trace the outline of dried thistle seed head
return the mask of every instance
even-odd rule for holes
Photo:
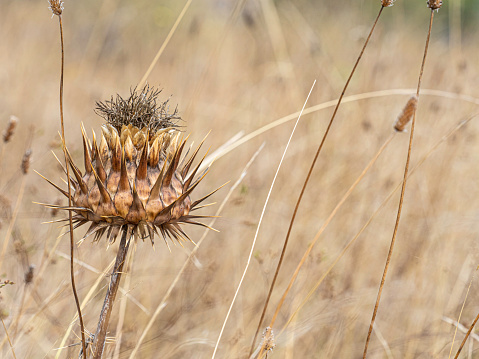
[[[15,129],[19,120],[17,117],[12,115],[9,120],[8,125],[4,132],[3,133],[3,141],[6,143],[10,141],[12,136],[13,136]]]
[[[162,129],[177,127],[176,122],[181,119],[176,108],[170,114],[169,104],[169,100],[159,103],[157,98],[162,91],[154,88],[150,89],[149,85],[145,85],[139,92],[136,87],[130,91],[130,96],[125,100],[118,94],[115,99],[111,96],[111,100],[102,102],[97,102],[95,112],[99,115],[104,118],[106,122],[120,131],[122,127],[131,125],[137,128],[141,129],[146,127],[150,132],[155,132]]]
[[[394,5],[395,0],[381,0],[381,3],[383,7],[390,7]]]
[[[49,8],[52,12],[54,16],[55,15],[60,16],[61,15],[64,8],[63,5],[63,1],[59,0],[49,0]]]
[[[416,111],[418,99],[416,95],[413,95],[408,101],[402,110],[396,121],[394,125],[394,129],[399,132],[403,132],[404,131],[406,126],[411,120],[414,115],[415,111]]]
[[[72,170],[72,207],[63,207],[55,204],[48,207],[69,210],[74,213],[75,228],[88,224],[89,228],[82,240],[91,235],[98,241],[105,233],[110,242],[114,241],[120,232],[132,230],[136,237],[149,238],[153,242],[155,235],[180,241],[189,238],[180,226],[187,223],[208,227],[196,220],[209,217],[189,214],[214,192],[194,202],[190,197],[192,192],[208,172],[198,173],[202,160],[193,168],[193,162],[198,153],[201,144],[190,157],[183,155],[186,143],[177,129],[170,126],[162,127],[170,122],[159,115],[162,111],[155,107],[157,92],[153,90],[154,99],[146,100],[137,100],[140,95],[134,92],[126,102],[119,96],[106,107],[107,123],[103,125],[99,137],[94,133],[90,141],[83,128],[84,170],[83,174],[66,149],[68,163]],[[146,106],[151,116],[138,116],[138,107]],[[68,192],[48,181],[64,195],[68,198]],[[135,124],[142,123],[143,127],[127,124],[125,119],[131,119]]]
[[[441,1],[443,0],[429,0],[427,1],[427,5],[430,9],[435,10],[439,10],[437,9],[441,8],[443,2]]]

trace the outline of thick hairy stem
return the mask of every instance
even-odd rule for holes
[[[94,341],[93,356],[94,359],[100,359],[102,356],[104,348],[109,321],[121,278],[124,263],[128,252],[130,241],[127,237],[129,232],[128,228],[124,228],[115,263],[111,276],[110,284],[104,301],[97,328]]]

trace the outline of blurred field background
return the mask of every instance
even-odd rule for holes
[[[287,1],[257,0],[240,3],[216,0],[192,3],[147,81],[163,89],[162,98],[178,108],[191,139],[197,143],[211,130],[206,143],[213,151],[240,132],[246,134],[300,110],[313,83],[317,79],[307,107],[337,99],[381,4],[377,1]],[[0,1],[0,128],[5,129],[11,114],[20,119],[12,141],[1,144],[0,201],[0,248],[9,237],[0,277],[16,282],[1,289],[0,312],[14,345],[17,358],[55,358],[76,311],[69,281],[69,240],[56,225],[41,223],[53,219],[51,211],[32,203],[64,200],[33,169],[61,184],[61,170],[50,150],[60,155],[58,88],[60,65],[58,19],[52,18],[46,1]],[[472,282],[460,321],[467,328],[479,311],[479,281],[475,270],[479,262],[479,141],[479,119],[473,118],[434,150],[410,178],[396,246],[367,358],[447,358],[456,328],[444,319],[458,320],[468,287]],[[398,133],[319,239],[282,308],[274,329],[276,346],[267,358],[361,358],[393,227],[399,195],[395,193],[285,329],[286,322],[344,247],[353,238],[402,179],[409,135]],[[223,322],[247,260],[264,201],[295,121],[286,122],[258,135],[217,160],[197,192],[203,195],[227,181],[232,181],[212,199],[219,204],[203,211],[212,215],[261,143],[266,143],[214,226],[221,232],[209,232],[139,348],[136,358],[210,358]],[[316,167],[298,215],[284,263],[265,320],[269,322],[279,300],[307,246],[337,203],[392,132],[392,124],[416,86],[430,14],[425,1],[397,1],[393,7],[385,9],[346,96],[391,89],[390,94],[343,103]],[[124,97],[140,81],[184,6],[184,1],[97,1],[66,2],[63,18],[66,50],[65,103],[66,142],[78,163],[82,157],[80,124],[99,133],[102,120],[93,112],[96,103],[119,93]],[[479,111],[479,48],[479,2],[447,0],[435,18],[420,100],[411,166],[415,166],[450,130]],[[273,275],[296,199],[331,114],[331,107],[303,115],[272,193],[247,275],[219,345],[218,358],[246,358]],[[167,247],[158,240],[154,251],[148,242],[138,243],[114,309],[106,358],[129,358],[146,326],[194,245]],[[108,265],[115,257],[117,245],[87,241],[76,251],[76,281],[81,302],[94,288],[83,312],[86,328],[94,332],[108,282]],[[23,176],[19,166],[26,148],[33,150],[29,174]],[[477,341],[471,338],[460,358],[479,358]],[[0,358],[12,357],[4,329],[0,329]],[[62,350],[60,358],[78,358],[79,345]],[[76,320],[65,345],[78,343],[79,327]],[[33,282],[25,285],[24,278],[30,265],[35,265]],[[185,228],[192,239],[200,239],[203,229]],[[455,339],[456,350],[464,335],[460,330]],[[123,310],[121,332],[116,329]],[[80,240],[82,229],[74,235]]]

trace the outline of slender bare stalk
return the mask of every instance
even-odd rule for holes
[[[465,344],[473,329],[479,319],[479,314],[478,314],[471,325],[464,338],[454,358],[455,359],[457,359]]]
[[[249,357],[253,353],[256,340],[261,328],[269,302],[282,264],[290,236],[297,212],[305,191],[318,158],[341,103],[343,97],[359,63],[375,28],[381,14],[385,6],[381,6],[380,10],[375,20],[361,51],[340,95],[333,113],[323,137],[315,155],[295,206],[288,230],[286,236],[283,247],[277,267],[268,293],[263,309],[252,343],[250,348]],[[259,357],[261,357],[261,350]]]
[[[60,116],[61,124],[62,146],[64,155],[68,186],[68,197],[69,207],[72,207],[71,192],[71,181],[68,161],[67,160],[64,126],[63,107],[63,94],[64,72],[64,46],[63,33],[62,18],[61,16],[63,8],[62,2],[57,0],[50,0],[51,10],[59,18],[61,49],[61,64],[60,87]],[[69,210],[69,223],[70,245],[71,258],[70,265],[71,284],[78,314],[81,331],[82,342],[83,358],[86,359],[86,344],[84,332],[84,327],[78,295],[76,290],[74,274],[74,244],[73,231],[72,214]]]
[[[147,79],[169,42],[189,7],[192,1],[193,0],[188,0],[184,6],[181,12],[175,22],[173,26],[167,36],[157,53],[143,77],[138,84],[138,88],[142,88],[146,83]]]
[[[115,264],[111,276],[110,283],[103,305],[100,316],[94,341],[93,355],[93,359],[101,359],[103,353],[106,337],[109,321],[121,278],[123,268],[128,251],[130,242],[130,239],[127,240],[127,236],[130,231],[126,226],[123,230]]]
[[[460,311],[459,316],[456,322],[458,325],[455,325],[455,329],[453,339],[451,343],[451,346],[449,354],[448,359],[451,357],[455,340],[457,333],[458,328],[459,330],[459,325],[463,311],[464,311],[465,304],[471,287],[474,279],[474,275],[473,275],[468,286],[462,306]]]
[[[215,347],[212,357],[214,359],[216,353],[218,348],[219,344],[221,338],[231,311],[240,289],[248,268],[249,266],[262,222],[274,185],[280,170],[286,154],[293,137],[294,133],[311,94],[316,83],[315,79],[304,103],[301,111],[293,128],[279,163],[264,204],[255,234],[251,248],[246,265],[230,306],[225,319],[222,327],[217,341]]]
[[[378,293],[365,344],[363,355],[363,359],[365,359],[367,355],[368,346],[376,317],[386,277],[395,243],[399,224],[403,205],[404,197],[408,176],[409,166],[412,149],[413,140],[416,118],[416,111],[414,111],[411,126],[411,130],[408,148],[405,168],[404,172],[403,181],[400,197],[395,225],[383,273]],[[420,71],[416,95],[419,100],[420,88],[428,49],[434,14],[434,9],[431,10],[429,25],[423,58]]]
[[[8,340],[12,353],[14,359],[16,359],[16,357],[14,349],[11,341],[10,338],[8,331],[3,320],[3,318],[0,318],[2,322],[6,335],[6,337]]]

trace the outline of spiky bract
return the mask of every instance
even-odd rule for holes
[[[83,239],[93,234],[96,241],[105,233],[109,241],[113,242],[122,230],[132,229],[136,237],[149,238],[153,241],[156,234],[180,241],[189,238],[179,225],[183,223],[189,223],[208,227],[195,219],[207,217],[189,214],[212,193],[194,202],[190,198],[191,193],[206,174],[207,170],[200,175],[196,176],[204,158],[192,169],[192,164],[197,154],[201,144],[189,158],[181,157],[187,140],[180,139],[181,133],[171,128],[163,129],[151,134],[145,126],[143,130],[131,125],[122,127],[120,133],[111,124],[104,124],[102,128],[102,135],[98,146],[94,132],[91,143],[82,128],[83,138],[85,172],[82,174],[67,151],[68,161],[73,173],[72,184],[73,184],[72,207],[50,206],[74,211],[73,220],[76,228],[86,224],[90,225]],[[55,187],[68,197],[68,193],[49,181]]]

